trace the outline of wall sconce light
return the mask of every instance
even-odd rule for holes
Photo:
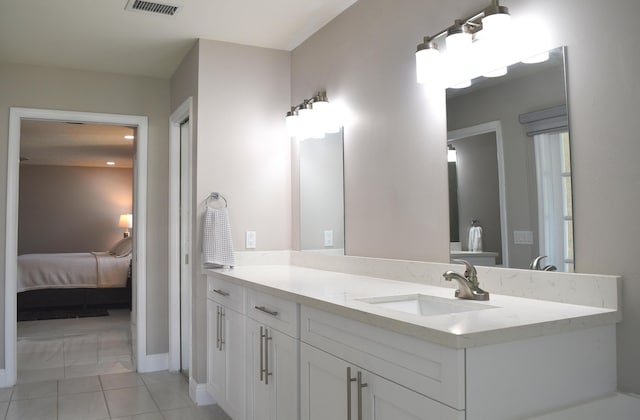
[[[132,227],[132,220],[133,222],[132,214],[121,214],[119,218],[119,220],[118,227],[123,228],[125,228],[124,236],[126,239],[130,235],[129,231]]]
[[[326,92],[320,92],[312,97],[295,106],[292,106],[290,111],[286,115],[286,119],[287,131],[290,137],[294,137],[300,140],[308,138],[323,138],[326,133],[336,133],[340,131],[340,124],[334,108],[329,102],[327,98]]]
[[[450,144],[448,144],[447,157],[448,162],[457,162],[457,153],[455,148]]]
[[[521,57],[530,57],[537,53],[529,43],[520,42],[512,31],[511,16],[507,7],[501,6],[497,0],[493,0],[489,6],[473,15],[464,19],[456,19],[453,25],[430,36],[426,36],[421,44],[417,45],[416,58],[417,81],[422,84],[429,83],[444,83],[444,87],[462,88],[470,85],[470,80],[480,75],[487,77],[498,77],[506,74],[508,65],[520,61]],[[443,40],[447,50],[441,53],[438,43]]]

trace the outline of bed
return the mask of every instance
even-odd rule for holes
[[[25,254],[18,256],[18,279],[17,283],[18,299],[18,311],[60,307],[117,306],[131,307],[131,263],[132,237],[118,241],[108,252],[36,254]]]

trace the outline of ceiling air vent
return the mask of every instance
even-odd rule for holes
[[[139,0],[129,0],[126,6],[125,5],[125,10],[143,12],[164,15],[167,16],[172,16],[176,14],[181,8],[181,6],[164,3],[155,2]]]

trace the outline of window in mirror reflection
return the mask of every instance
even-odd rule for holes
[[[300,232],[301,250],[340,255],[344,255],[344,200],[343,177],[343,136],[341,132],[328,135],[321,139],[307,139],[299,142],[300,194]]]
[[[560,271],[574,271],[573,228],[570,151],[566,87],[566,47],[549,50],[549,59],[545,62],[530,64],[518,63],[510,66],[507,76],[495,79],[483,78],[474,79],[468,89],[447,89],[447,113],[448,143],[456,149],[457,163],[450,163],[450,213],[451,257],[473,259],[481,255],[459,255],[468,251],[467,238],[472,219],[478,219],[483,229],[483,251],[496,253],[495,259],[478,260],[479,265],[501,265],[506,267],[526,269],[537,256],[547,255],[541,266],[555,266]],[[486,211],[485,202],[491,198],[494,203],[491,215],[479,216]],[[465,145],[475,141],[477,150],[465,156]],[[541,171],[555,170],[553,177],[546,180]],[[544,147],[539,139],[553,138],[552,143]],[[498,191],[496,206],[494,185],[496,170]],[[493,136],[494,140],[482,139],[486,135]],[[494,233],[501,241],[489,238]],[[480,150],[483,141],[487,150]],[[473,169],[478,175],[469,175]]]

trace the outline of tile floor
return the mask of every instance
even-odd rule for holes
[[[25,383],[19,384],[12,388],[0,389],[0,419],[11,420],[99,420],[105,419],[170,420],[231,420],[218,406],[196,406],[188,396],[188,383],[181,374],[163,371],[141,374],[133,372]]]
[[[133,365],[130,314],[128,310],[110,310],[109,317],[18,322],[17,328],[18,384],[11,388],[0,388],[0,420],[75,420],[127,419],[148,420],[230,420],[218,406],[196,406],[188,396],[188,384],[184,376],[176,373],[162,372],[137,374]]]
[[[75,319],[63,319],[17,322],[17,334],[18,384],[23,383],[115,373],[121,373],[134,371],[132,351],[130,312],[125,309],[108,311],[110,316]]]

